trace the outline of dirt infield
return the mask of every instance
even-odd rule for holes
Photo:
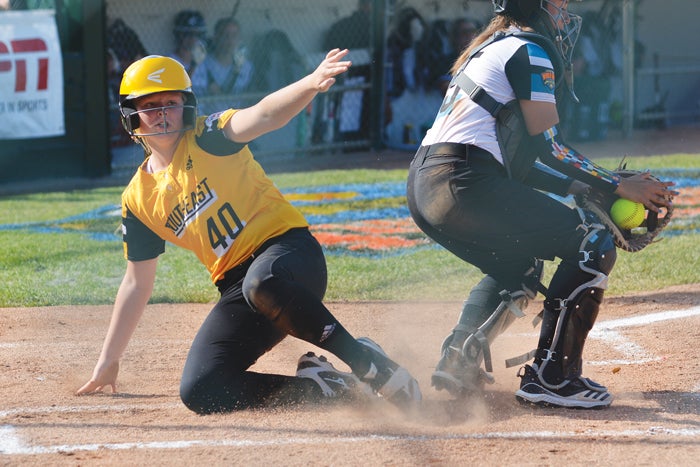
[[[518,320],[500,339],[495,351],[496,381],[483,401],[454,401],[428,384],[442,339],[459,311],[460,303],[332,303],[328,304],[354,334],[372,336],[414,373],[423,386],[424,404],[415,414],[404,414],[380,400],[365,406],[293,407],[282,410],[251,410],[232,414],[201,417],[189,412],[178,400],[179,376],[191,338],[210,307],[206,305],[150,305],[122,362],[119,393],[77,397],[71,393],[87,379],[96,360],[108,321],[111,307],[56,307],[33,309],[0,309],[0,465],[441,465],[477,463],[481,465],[697,465],[700,451],[700,283],[633,297],[609,297],[587,345],[585,374],[607,385],[616,398],[611,409],[594,411],[528,408],[517,403],[513,395],[519,380],[514,369],[505,369],[501,361],[530,349],[536,342],[536,332],[529,323],[541,304],[531,304],[527,319]],[[313,347],[290,337],[256,364],[256,370],[293,374],[298,356]]]

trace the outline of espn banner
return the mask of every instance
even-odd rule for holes
[[[26,11],[0,11],[0,139],[19,139],[56,136],[65,134],[64,113],[64,98],[62,60],[54,10],[30,10]]]

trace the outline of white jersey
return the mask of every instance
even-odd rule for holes
[[[462,72],[483,89],[498,102],[504,104],[515,99],[522,100],[529,100],[555,103],[555,79],[552,62],[542,47],[521,37],[509,36],[491,43],[475,55]],[[458,86],[453,83],[449,89],[433,125],[422,141],[422,145],[448,142],[475,145],[491,153],[499,162],[504,163],[496,136],[496,120],[489,112],[476,103]]]

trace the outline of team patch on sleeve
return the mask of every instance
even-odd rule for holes
[[[545,70],[539,73],[535,73],[531,74],[531,94],[532,100],[541,101],[553,101],[553,97],[555,92],[555,78],[553,70]]]
[[[553,66],[550,59],[542,47],[533,43],[527,43],[528,60],[531,67],[530,76],[530,99],[534,101],[539,101],[554,102],[554,97],[556,82]]]

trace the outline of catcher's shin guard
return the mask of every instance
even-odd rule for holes
[[[538,260],[535,265],[528,270],[523,280],[522,289],[510,292],[502,288],[494,278],[487,276],[472,290],[469,297],[466,301],[458,323],[442,344],[442,356],[432,376],[432,385],[439,389],[446,389],[455,396],[481,390],[485,382],[494,383],[492,374],[493,368],[490,347],[498,335],[502,334],[516,318],[522,317],[530,299],[535,299],[544,264]],[[480,367],[484,363],[484,370]]]
[[[543,385],[550,389],[558,389],[566,385],[572,380],[582,377],[582,353],[586,338],[596,319],[608,280],[608,276],[615,262],[616,254],[611,235],[602,225],[595,223],[587,223],[588,219],[582,213],[584,236],[579,249],[580,259],[574,263],[571,259],[564,259],[554,276],[544,303],[544,313],[538,348],[535,361],[538,375]],[[580,284],[572,290],[570,284]]]

